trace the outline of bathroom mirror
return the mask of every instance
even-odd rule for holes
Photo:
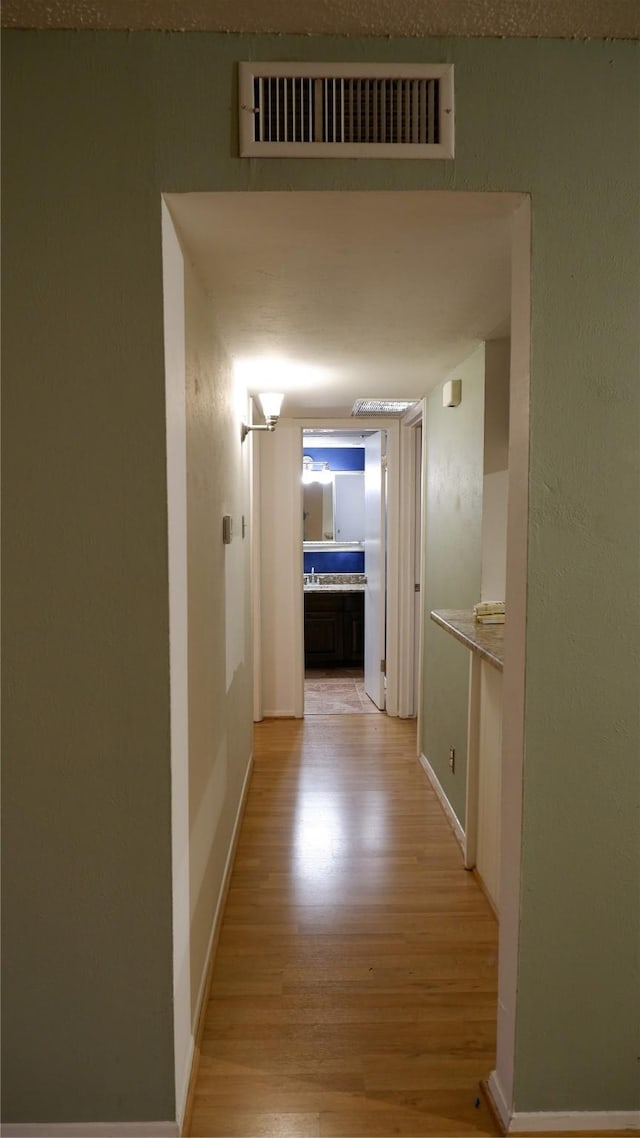
[[[310,482],[303,485],[303,543],[361,544],[364,540],[364,473],[350,472],[334,472],[328,482]]]
[[[322,542],[335,540],[334,529],[334,483],[333,478],[330,482],[325,484],[315,482],[303,485],[303,537],[305,542]]]

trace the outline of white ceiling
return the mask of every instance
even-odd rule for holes
[[[510,300],[510,217],[520,201],[520,195],[425,192],[273,192],[168,195],[167,201],[186,253],[210,297],[212,321],[229,355],[241,366],[249,361],[259,369],[243,373],[250,391],[284,390],[283,416],[348,416],[356,397],[423,396],[485,340],[508,336]]]
[[[637,0],[428,0],[316,0],[45,0],[3,0],[1,19],[4,27],[104,29],[157,29],[218,32],[369,36],[509,36],[590,38],[637,38],[640,26],[640,6]]]

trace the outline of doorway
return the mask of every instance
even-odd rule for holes
[[[303,427],[301,468],[303,521],[302,548],[304,627],[304,714],[371,714],[385,710],[385,674],[380,670],[384,660],[386,636],[386,580],[379,563],[385,561],[386,529],[385,465],[386,435],[383,430],[318,431]]]
[[[477,268],[482,248],[475,225],[465,228],[465,214],[470,209],[493,242],[508,221],[511,274],[512,367],[513,467],[510,471],[508,563],[510,597],[503,751],[511,756],[503,782],[502,887],[500,1033],[506,1056],[514,1024],[519,885],[520,796],[523,752],[526,549],[528,503],[528,384],[530,320],[530,204],[520,194],[402,193],[286,194],[286,227],[265,224],[264,214],[278,204],[279,194],[187,195],[191,206],[206,208],[205,198],[215,201],[216,222],[227,232],[233,227],[218,206],[222,200],[234,212],[241,204],[243,224],[235,227],[239,242],[246,238],[247,254],[224,263],[235,276],[230,283],[219,278],[220,257],[210,260],[211,292],[218,299],[218,319],[226,322],[230,343],[244,302],[253,317],[246,326],[261,328],[254,316],[264,298],[264,280],[274,276],[263,268],[252,276],[261,290],[258,299],[247,293],[247,263],[256,259],[256,243],[246,223],[248,217],[263,234],[287,233],[290,249],[304,251],[305,282],[285,291],[288,306],[292,297],[303,297],[312,327],[322,334],[310,352],[298,337],[291,347],[295,358],[325,362],[339,343],[341,360],[348,362],[351,344],[378,352],[367,361],[366,382],[371,394],[376,382],[393,382],[399,393],[413,382],[411,366],[419,370],[419,391],[428,392],[442,363],[432,349],[418,343],[414,352],[397,304],[391,319],[388,308],[390,296],[396,301],[400,290],[390,287],[390,266],[400,267],[405,294],[419,300],[403,308],[412,330],[426,327],[425,313],[445,313],[453,301],[445,286],[455,278],[457,303],[489,294],[485,265],[496,266],[501,258],[484,261],[482,291],[467,268],[456,276],[457,254],[473,251]],[[256,579],[254,615],[257,688],[256,717],[302,717],[304,704],[303,631],[299,547],[288,539],[302,530],[302,511],[289,474],[300,455],[300,429],[308,414],[326,415],[335,428],[338,415],[346,415],[344,383],[335,367],[337,389],[303,406],[295,391],[306,391],[297,364],[286,410],[290,420],[282,420],[274,437],[254,437],[248,452],[255,475],[261,463],[263,478],[254,479],[253,510],[258,511],[263,498],[261,525],[252,527],[261,579]],[[387,713],[398,715],[399,618],[398,467],[392,469],[391,454],[398,441],[397,422],[390,429],[387,620]],[[308,299],[311,228],[296,240],[293,211],[304,212],[307,204],[331,214],[331,226],[314,216],[314,231],[320,235],[322,256],[332,260],[326,274],[322,262],[314,263],[313,282],[332,285],[315,294],[329,297],[339,321],[331,325]],[[385,267],[381,273],[367,261],[365,282],[383,281],[384,311],[374,306],[370,292],[353,288],[347,278],[343,256],[346,236],[357,235],[357,221],[366,222],[368,240],[361,245],[369,257],[374,250]],[[365,310],[383,332],[382,338],[363,334],[359,317]],[[286,329],[301,329],[305,313],[287,308]],[[446,231],[446,257],[437,262],[435,238]],[[370,214],[379,203],[387,221],[372,227]],[[346,204],[350,225],[336,224],[335,212]],[[394,249],[369,239],[371,232],[390,238]],[[278,265],[283,261],[282,242],[273,242]],[[403,227],[412,248],[398,248]],[[446,350],[459,352],[461,342],[446,340]],[[395,353],[396,364],[392,368],[382,349]],[[417,264],[419,271],[409,292],[406,287]],[[343,291],[340,305],[336,303],[336,281]],[[509,1090],[511,1078],[508,1069],[502,1083]],[[363,297],[367,303],[355,307],[353,297]],[[330,236],[340,243],[337,251],[330,246]],[[396,498],[395,524],[390,508]],[[206,226],[213,247],[212,227]]]

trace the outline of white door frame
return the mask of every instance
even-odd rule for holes
[[[364,551],[366,578],[364,597],[364,690],[370,701],[381,710],[386,710],[386,625],[387,595],[387,475],[386,471],[387,455],[386,432],[376,431],[362,440],[364,445]]]
[[[303,429],[334,430],[341,433],[356,433],[360,430],[385,430],[387,443],[387,545],[386,710],[388,715],[410,717],[415,714],[414,702],[415,671],[419,666],[419,647],[415,645],[413,543],[415,539],[416,465],[414,426],[422,418],[422,400],[411,415],[403,419],[382,417],[324,418],[281,420],[278,430],[295,428],[299,435],[299,461],[295,446],[288,449],[290,468],[281,476],[296,480],[300,472]],[[262,562],[261,503],[261,448],[252,434],[245,445],[252,448],[252,523],[251,532],[253,576],[254,684],[254,721],[260,721],[264,714],[274,714],[273,709],[265,707],[263,701],[261,635],[263,608],[261,569]],[[292,606],[299,615],[291,631],[293,659],[289,662],[293,672],[290,706],[286,714],[302,717],[304,704],[304,668],[302,542],[302,527],[292,523],[293,536],[290,551],[281,550],[290,583],[286,596],[288,609]],[[302,486],[300,481],[300,508],[294,515],[302,517]],[[267,605],[273,607],[273,597]],[[284,603],[280,596],[276,603]]]
[[[422,632],[421,620],[418,639],[415,634],[415,587],[416,541],[419,545],[418,552],[422,564],[421,541],[422,526],[418,535],[416,518],[417,502],[417,479],[419,468],[415,439],[415,429],[422,425],[425,401],[421,400],[403,416],[400,426],[400,494],[399,545],[402,553],[399,569],[399,616],[400,638],[398,689],[398,716],[408,718],[419,715],[419,701],[416,705],[416,675],[420,667]]]
[[[417,712],[414,706],[415,672],[419,665],[419,647],[415,643],[415,606],[413,544],[415,540],[416,472],[414,428],[422,418],[423,400],[405,419],[379,417],[303,419],[294,421],[300,432],[300,454],[302,454],[302,429],[330,429],[345,433],[356,433],[360,430],[385,430],[387,439],[387,597],[386,659],[387,663],[386,710],[389,716],[411,717]],[[261,594],[259,576],[261,534],[259,521],[260,484],[259,453],[254,458],[252,549],[256,574],[254,582],[254,718],[257,722],[263,716],[261,679],[260,626]],[[294,652],[294,716],[302,715],[304,703],[304,642],[297,637]],[[302,571],[294,580],[292,603],[303,609]],[[295,560],[301,550],[292,551]],[[291,477],[295,478],[299,472],[292,470]]]
[[[529,378],[531,343],[531,202],[525,196],[512,217],[511,403],[510,409],[509,511],[507,557],[507,600],[509,619],[505,629],[505,647],[501,853],[501,911],[498,990],[499,994],[496,1068],[488,1083],[507,1130],[513,1113],[516,1014],[517,1000],[524,735],[528,505],[529,423]],[[391,465],[389,483],[389,522],[390,583],[388,639],[389,685],[389,715],[394,698],[399,706],[401,642],[405,634],[399,618],[399,498],[398,482],[399,429],[397,421],[385,422],[377,418],[370,422],[374,430],[384,426],[388,433]],[[260,612],[260,531],[252,526],[256,569],[254,581],[254,633],[259,636]],[[351,419],[304,420],[304,425],[355,430],[367,421]],[[175,558],[169,557],[169,587],[183,591],[179,602],[186,612],[186,583],[176,576]],[[257,650],[255,674],[256,689],[255,718],[262,716],[261,659]],[[175,669],[172,651],[171,699],[181,694],[173,689],[186,682],[185,666]],[[252,515],[255,520],[259,502],[260,480],[257,462],[254,470]],[[299,592],[301,619],[303,590],[301,570],[287,602],[296,604]],[[176,488],[171,478],[184,477],[180,471],[168,472],[169,497]],[[302,691],[304,682],[304,658],[301,638],[299,672]],[[253,449],[257,439],[253,434],[245,444]],[[423,431],[423,475],[426,444]],[[182,1014],[187,1031],[189,1018]],[[422,737],[418,720],[418,742]],[[180,1050],[176,1042],[176,1061]]]
[[[399,541],[400,525],[400,424],[398,419],[375,416],[351,418],[314,418],[297,420],[301,430],[334,430],[345,433],[356,433],[360,430],[384,430],[387,434],[387,626],[386,634],[387,652],[386,658],[387,664],[386,712],[391,716],[398,716],[399,690],[400,619],[399,608],[400,547]],[[294,664],[296,690],[304,694],[304,651],[296,652]],[[302,572],[300,572],[300,595],[302,599]]]

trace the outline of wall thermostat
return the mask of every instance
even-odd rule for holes
[[[443,386],[443,407],[457,407],[461,401],[461,379],[456,379],[446,382]]]

